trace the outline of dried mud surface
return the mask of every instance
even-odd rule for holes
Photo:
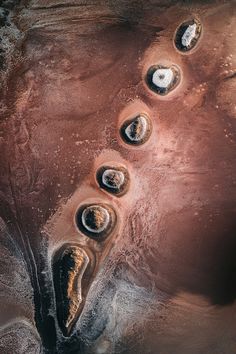
[[[0,76],[1,80],[0,131],[0,352],[5,354],[48,353],[203,354],[234,354],[236,350],[236,256],[236,47],[236,1],[125,1],[40,0],[22,1],[2,0],[0,4]],[[75,220],[77,209],[86,204],[108,204],[115,214],[109,236],[99,241],[78,229]],[[146,74],[153,65],[178,66],[180,74],[179,84],[168,94],[160,97],[146,85]],[[146,114],[151,121],[152,131],[143,145],[127,145],[119,134],[123,123],[139,114]],[[128,188],[119,197],[100,187],[96,175],[102,165],[127,169],[129,178]],[[196,17],[202,26],[202,32],[193,50],[183,53],[175,48],[174,37],[179,25]],[[89,272],[84,271],[73,256],[67,260],[68,273],[55,258],[63,249],[73,247],[84,250],[89,260]],[[73,324],[69,334],[64,332],[60,320],[60,313],[68,314],[68,310],[59,306],[72,306],[64,291],[58,301],[57,289],[64,283],[73,287]],[[53,276],[57,265],[61,270],[61,278]]]

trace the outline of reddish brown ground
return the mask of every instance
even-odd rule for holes
[[[88,353],[215,354],[219,353],[232,354],[236,352],[236,312],[234,302],[236,295],[236,240],[235,236],[236,216],[236,86],[235,1],[203,3],[147,2],[145,6],[129,12],[130,5],[94,6],[57,7],[51,10],[43,8],[48,1],[32,1],[28,8],[22,9],[15,19],[17,26],[27,34],[21,44],[21,61],[17,63],[10,77],[5,99],[9,107],[1,122],[1,216],[9,226],[9,232],[24,254],[35,293],[36,324],[44,345],[52,354],[57,340],[59,353]],[[88,294],[84,309],[71,342],[64,340],[58,327],[54,330],[55,308],[51,269],[51,254],[65,242],[77,242],[97,254],[96,274]],[[108,242],[101,245],[78,232],[74,220],[76,210],[82,203],[109,203],[117,213],[117,224]],[[18,266],[9,267],[11,251],[20,263],[22,255],[12,251],[12,245],[8,245],[3,253],[1,301],[4,305],[0,324],[5,325],[16,316],[33,322],[34,310],[31,298],[24,298],[24,294],[32,291],[29,281],[18,297],[25,300],[19,303],[14,292],[8,297],[4,281],[9,271],[12,275]],[[181,84],[169,95],[161,97],[149,90],[145,83],[145,76],[149,67],[157,63],[178,65],[181,71]],[[97,170],[102,164],[120,164],[127,167],[130,175],[130,188],[126,195],[118,198],[99,188],[95,178]],[[150,115],[153,128],[151,137],[143,146],[127,146],[118,134],[122,122],[141,111]],[[196,15],[202,23],[203,32],[197,47],[189,54],[181,54],[174,48],[173,37],[178,24]],[[8,282],[15,288],[19,286],[19,280],[11,275]],[[13,302],[17,310],[11,311]],[[50,307],[52,318],[47,316]],[[86,339],[87,345],[79,344]],[[51,5],[60,1],[50,1]]]

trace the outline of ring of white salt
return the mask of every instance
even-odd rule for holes
[[[184,33],[182,37],[181,42],[183,46],[188,47],[190,46],[192,41],[195,37],[196,36],[197,24],[195,23],[193,24],[188,26]]]
[[[130,141],[138,142],[143,139],[144,139],[147,131],[147,126],[148,126],[146,118],[142,116],[140,116],[138,117],[126,127],[125,132],[126,135]],[[137,121],[141,128],[140,132],[135,137],[132,133],[132,129],[134,125],[135,125]]]
[[[104,208],[99,205],[95,205],[93,206],[89,206],[83,210],[81,218],[82,224],[89,232],[96,233],[100,233],[104,231],[108,226],[110,221],[110,216],[108,211]],[[86,220],[88,215],[93,209],[95,209],[93,210],[99,209],[100,212],[102,212],[104,221],[102,226],[101,227],[96,229],[92,228],[88,225]]]
[[[104,171],[102,177],[102,182],[106,187],[114,189],[119,189],[123,184],[125,180],[125,176],[124,176],[123,172],[112,169],[108,169]],[[110,174],[114,174],[114,173],[118,175],[119,177],[119,182],[114,186],[108,183],[107,180],[109,180]]]
[[[174,74],[171,68],[158,68],[153,74],[152,79],[152,83],[156,86],[160,88],[166,89],[167,88],[170,86],[174,79]]]

